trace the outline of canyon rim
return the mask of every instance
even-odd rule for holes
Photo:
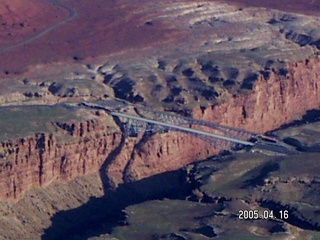
[[[245,1],[191,1],[185,0],[143,1],[84,1],[63,0],[33,1],[27,4],[19,0],[5,1],[0,5],[0,177],[0,239],[220,239],[238,236],[259,239],[300,239],[302,232],[310,239],[319,237],[318,211],[319,202],[314,195],[319,189],[316,170],[299,165],[299,158],[316,168],[319,149],[317,134],[320,102],[320,30],[319,1],[307,1],[303,5],[298,1],[290,0],[283,4],[268,1],[258,4]],[[141,127],[141,131],[131,134],[127,124],[109,112],[138,114],[140,110],[158,112],[210,122],[261,134],[272,132],[272,137],[294,149],[292,165],[302,169],[301,173],[289,167],[290,156],[274,155],[262,151],[254,152],[244,148],[237,150],[229,145],[208,143],[204,138],[174,129],[154,130],[150,133]],[[285,210],[292,214],[290,219],[260,220],[243,223],[236,214],[243,207],[250,209]],[[171,228],[165,229],[165,220],[150,219],[141,212],[144,207],[153,216],[159,216],[159,211],[176,217]],[[110,110],[84,107],[83,103],[93,103],[107,106]],[[286,195],[297,191],[304,193],[291,201]],[[143,230],[139,224],[146,221],[155,222]],[[219,179],[230,183],[222,187],[215,183]],[[236,227],[231,231],[226,226],[233,222]],[[205,213],[213,213],[207,220]],[[178,216],[185,216],[185,222]]]

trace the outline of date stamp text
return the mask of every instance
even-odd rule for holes
[[[288,210],[280,210],[275,213],[273,210],[266,210],[260,211],[256,209],[254,210],[239,210],[238,213],[238,218],[241,220],[245,220],[264,219],[266,220],[271,219],[276,219],[285,220],[289,218],[289,214]]]

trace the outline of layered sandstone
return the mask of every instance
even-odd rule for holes
[[[1,103],[9,104],[26,102],[31,104],[52,103],[60,101],[81,101],[85,99],[106,99],[114,96],[132,102],[175,111],[179,110],[194,117],[259,132],[264,132],[275,128],[298,117],[308,109],[319,107],[319,93],[318,82],[319,60],[317,56],[319,33],[313,29],[320,24],[316,17],[278,11],[254,8],[241,8],[230,4],[208,1],[195,3],[188,1],[179,4],[169,1],[162,2],[156,10],[152,4],[144,4],[140,10],[134,5],[127,5],[122,2],[115,3],[114,8],[119,10],[119,16],[125,15],[129,10],[134,10],[128,19],[136,24],[133,36],[137,36],[140,31],[155,33],[165,29],[162,41],[154,39],[157,35],[153,35],[148,49],[136,38],[131,44],[139,42],[136,48],[121,42],[119,47],[126,50],[112,56],[108,54],[119,49],[110,47],[106,55],[72,64],[57,63],[49,65],[44,64],[33,67],[26,73],[11,78],[7,77],[0,83],[2,92]],[[25,139],[11,140],[2,144],[8,161],[3,164],[3,173],[7,182],[5,184],[9,190],[4,193],[3,197],[16,197],[35,183],[37,187],[59,179],[70,179],[87,173],[87,162],[92,160],[91,147],[113,141],[113,136],[86,138],[75,135],[71,135],[74,146],[59,142],[54,134],[41,133]],[[192,161],[203,159],[221,149],[205,144],[193,136],[177,132],[170,132],[126,141],[120,138],[97,154],[100,160],[91,168],[98,170],[113,149],[119,147],[118,155],[108,163],[106,171],[116,184],[136,180],[161,172],[175,169]],[[28,168],[33,174],[26,173],[28,181],[25,188],[20,178],[16,177],[18,169]],[[63,27],[71,27],[85,16],[81,16]],[[179,41],[185,36],[190,36],[187,41],[179,45]],[[80,11],[85,5],[74,6],[70,3],[71,7]],[[118,26],[122,22],[116,18],[113,27]],[[72,171],[67,169],[70,163],[75,164]],[[103,130],[96,129],[91,131],[92,135]],[[177,43],[178,51],[171,51]],[[163,44],[169,42],[166,49]],[[92,60],[92,64],[83,64]]]
[[[114,186],[117,186],[122,183],[126,183],[135,181],[161,173],[178,169],[192,162],[202,160],[215,153],[219,152],[221,148],[210,144],[192,135],[181,132],[171,131],[167,133],[161,133],[139,139],[128,139],[123,145],[121,152],[115,158],[108,168],[107,173]]]
[[[55,134],[38,134],[32,137],[6,141],[2,143],[2,155],[8,160],[2,164],[2,184],[6,190],[2,192],[1,198],[17,198],[24,192],[32,187],[39,186],[45,186],[53,181],[62,180],[69,180],[98,170],[108,156],[120,143],[120,135],[106,134],[107,128],[101,121],[96,120],[88,121],[77,125],[57,124],[57,127],[69,131],[71,142],[64,143],[57,141]],[[231,97],[228,102],[206,108],[198,108],[193,111],[193,117],[225,124],[263,133],[278,127],[284,123],[294,120],[303,114],[306,110],[319,107],[320,91],[318,87],[319,77],[317,73],[320,67],[318,58],[315,58],[290,65],[289,72],[286,77],[272,73],[268,79],[261,77],[256,81],[253,91]],[[216,153],[217,149],[194,136],[178,132],[169,132],[138,139],[130,139],[125,142],[120,152],[106,170],[115,184],[136,180],[162,172],[176,169],[193,161],[204,159],[211,154]]]
[[[111,187],[122,187],[161,173],[177,169],[191,162],[202,160],[225,148],[210,145],[195,136],[173,131],[148,135],[142,132],[136,137],[127,137],[120,122],[107,114],[77,107],[77,103],[86,100],[105,100],[119,98],[131,103],[174,112],[214,122],[262,133],[271,130],[300,117],[306,110],[320,107],[320,64],[319,55],[320,23],[318,17],[261,8],[250,8],[213,1],[174,1],[166,0],[156,5],[151,1],[135,2],[115,1],[109,6],[107,1],[87,7],[85,1],[65,1],[78,13],[78,17],[48,34],[19,48],[1,53],[3,77],[0,82],[0,104],[12,106],[1,107],[0,124],[0,197],[3,201],[2,213],[9,215],[0,224],[0,232],[6,238],[26,236],[30,239],[50,225],[50,218],[59,211],[73,208],[89,201],[90,196],[108,196]],[[59,102],[73,102],[66,111],[44,117],[49,110],[39,111],[41,116],[26,127],[20,122],[28,122],[29,111],[11,105],[28,105],[55,104]],[[86,183],[73,186],[78,178],[86,179],[90,174],[101,181],[98,188],[87,194]],[[63,207],[54,199],[59,199],[59,190],[51,187],[71,183],[73,190],[72,199],[68,199],[68,189],[64,191]],[[29,222],[22,218],[29,206],[38,218]],[[21,113],[18,118],[7,118],[5,112],[10,109]],[[31,194],[36,188],[44,194],[33,199]],[[15,235],[15,228],[21,228],[25,224],[31,232],[20,231]],[[16,225],[9,221],[11,214],[19,219]],[[14,211],[15,206],[20,206],[21,211]],[[9,120],[22,118],[16,122],[9,122]],[[77,112],[69,115],[68,110]],[[35,15],[32,10],[30,18]]]
[[[99,171],[107,156],[116,148],[120,141],[121,135],[111,128],[102,120],[91,119],[83,122],[59,123],[55,123],[56,129],[55,133],[38,133],[34,135],[17,139],[12,139],[1,142],[0,182],[1,186],[0,198],[8,200],[11,199],[18,200],[23,196],[25,192],[33,188],[44,187],[53,182],[62,182],[69,181],[77,177],[85,175]]]
[[[320,91],[319,87],[320,79],[319,73],[320,69],[320,62],[319,58],[311,58],[301,62],[289,64],[288,73],[286,76],[280,76],[272,72],[268,78],[260,77],[257,81],[252,92],[241,95],[231,97],[229,101],[225,103],[205,109],[198,109],[194,111],[193,116],[216,122],[220,122],[227,125],[240,127],[257,132],[265,132],[277,128],[283,124],[299,118],[309,109],[315,109],[320,107]]]
[[[293,64],[289,64],[288,72],[288,76],[279,76],[272,72],[268,78],[261,77],[256,81],[252,91],[248,91],[242,94],[230,96],[228,102],[208,107],[203,107],[195,108],[192,113],[194,118],[221,123],[230,126],[238,127],[260,133],[266,132],[279,127],[283,124],[300,118],[307,110],[320,107],[320,90],[318,86],[320,79],[318,73],[320,69],[320,62],[318,58],[313,58]],[[200,160],[205,158],[222,149],[211,145],[194,136],[179,132],[170,132],[162,134],[156,134],[147,139],[128,141],[123,147],[123,152],[117,156],[116,160],[110,165],[109,172],[110,177],[117,183],[126,182],[136,180],[162,172],[172,170],[196,160]]]

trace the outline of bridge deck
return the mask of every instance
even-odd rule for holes
[[[275,141],[274,143],[267,143],[263,141],[263,135],[242,129],[223,125],[202,120],[185,117],[166,112],[158,111],[140,106],[134,106],[134,108],[136,115],[111,110],[107,107],[97,104],[87,103],[85,102],[80,105],[87,107],[106,110],[110,114],[121,119],[123,123],[126,121],[122,119],[130,119],[126,122],[137,131],[137,129],[149,126],[150,130],[155,130],[156,126],[160,129],[159,126],[165,129],[172,129],[189,133],[196,135],[200,138],[211,143],[217,143],[215,145],[220,145],[225,147],[223,148],[230,148],[234,144],[240,144],[265,150],[282,154],[290,154],[296,152],[291,150],[290,150]],[[254,143],[247,140],[253,137],[261,140]],[[228,142],[232,144],[221,144],[221,142]]]

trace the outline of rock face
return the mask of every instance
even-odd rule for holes
[[[157,134],[152,136],[139,139],[129,139],[124,143],[120,152],[109,166],[108,165],[107,174],[115,187],[122,183],[126,183],[139,180],[147,177],[168,171],[179,169],[180,167],[197,160],[202,160],[211,155],[218,152],[219,149],[211,145],[196,137],[189,134],[178,132],[170,132]]]
[[[45,188],[34,188],[27,192],[25,196],[14,204],[10,201],[0,201],[0,213],[2,217],[1,221],[0,236],[4,239],[21,239],[21,238],[30,240],[43,239],[41,236],[44,232],[44,230],[52,225],[52,221],[50,218],[56,213],[60,211],[67,211],[72,205],[72,208],[76,208],[89,201],[93,196],[100,197],[104,195],[103,184],[98,173],[93,174],[89,174],[73,181],[65,182],[56,182]],[[67,219],[61,226],[65,226],[68,221]]]
[[[246,8],[216,1],[183,1],[163,0],[155,5],[153,1],[115,1],[108,6],[109,1],[92,4],[92,8],[88,8],[86,1],[79,0],[76,4],[70,0],[70,7],[78,13],[78,17],[59,28],[60,32],[53,36],[49,34],[12,51],[4,51],[5,46],[0,48],[2,76],[0,83],[0,104],[9,106],[0,106],[0,198],[5,203],[2,213],[7,214],[12,210],[15,216],[20,215],[9,206],[20,206],[24,214],[29,205],[25,201],[31,201],[28,194],[37,188],[50,195],[48,201],[41,206],[48,209],[49,215],[40,217],[48,221],[43,226],[35,221],[37,230],[50,225],[50,217],[58,211],[74,208],[78,193],[74,193],[72,200],[64,199],[66,206],[60,208],[53,202],[59,191],[55,190],[52,198],[49,188],[55,184],[66,184],[99,172],[103,190],[95,189],[95,196],[108,195],[110,188],[123,190],[123,185],[130,185],[164,172],[175,170],[192,162],[202,160],[220,151],[224,147],[211,146],[195,136],[173,131],[148,135],[143,132],[136,137],[125,137],[121,122],[102,111],[97,112],[74,105],[55,111],[44,109],[35,112],[23,105],[56,104],[53,109],[65,102],[78,103],[82,101],[105,100],[113,101],[115,97],[135,104],[178,113],[201,119],[262,133],[271,130],[300,117],[307,110],[320,107],[320,61],[319,56],[320,22],[318,17],[261,8]],[[0,220],[0,229],[5,238],[10,238],[17,226],[7,220]],[[205,227],[215,232],[209,225],[186,229],[187,235],[193,234]],[[32,212],[43,212],[36,203],[32,203]],[[87,196],[76,203],[85,204],[91,196]],[[7,19],[8,15],[0,7],[0,13]],[[19,229],[25,221],[19,216]],[[10,226],[10,233],[6,234],[6,226]],[[19,238],[29,233],[19,232]],[[34,66],[40,61],[49,63]],[[85,184],[81,184],[80,189],[86,189]],[[19,69],[28,65],[28,69]],[[165,239],[172,236],[163,235]],[[31,232],[30,239],[34,239]]]
[[[104,128],[96,122],[89,121],[76,126],[58,125],[71,133],[72,144],[62,144],[56,141],[55,134],[39,134],[30,138],[14,140],[2,143],[3,152],[9,161],[2,163],[2,182],[7,190],[2,192],[2,198],[15,198],[32,186],[44,186],[53,181],[61,179],[68,180],[99,169],[106,158],[120,143],[120,135],[105,136]],[[302,115],[306,110],[320,107],[320,90],[318,86],[320,80],[317,74],[320,70],[320,60],[315,57],[296,63],[289,63],[285,77],[273,72],[267,77],[260,76],[255,80],[252,90],[232,95],[227,101],[207,107],[194,108],[192,113],[193,117],[259,132],[266,132],[295,119]],[[195,137],[179,133],[170,132],[166,134],[156,134],[149,138],[137,141],[130,146],[126,143],[124,148],[115,161],[109,164],[107,171],[115,184],[136,180],[161,172],[176,169],[193,161],[203,159],[220,150],[206,144]],[[93,138],[85,136],[87,130]],[[25,175],[18,174],[21,170]]]
[[[37,187],[44,187],[51,183],[56,181],[63,182],[71,180],[77,177],[99,171],[107,156],[116,148],[119,143],[121,138],[121,134],[109,132],[107,126],[102,122],[91,120],[86,122],[75,124],[60,124],[61,128],[68,132],[66,138],[70,138],[62,140],[59,137],[59,132],[55,134],[50,133],[39,133],[34,136],[13,140],[3,141],[0,146],[1,150],[0,175],[0,182],[1,188],[0,199],[10,199],[19,200],[27,190]]]
[[[31,137],[2,142],[1,155],[8,160],[1,164],[1,182],[2,188],[1,197],[5,199],[18,199],[24,191],[36,186],[45,186],[53,181],[62,180],[70,180],[88,173],[98,171],[108,156],[120,144],[121,134],[105,135],[106,128],[100,121],[88,121],[77,125],[59,124],[56,125],[69,133],[71,142],[64,143],[57,140],[55,134],[37,134]],[[315,58],[295,64],[291,64],[288,70],[288,76],[278,76],[271,72],[269,79],[261,77],[255,82],[253,91],[232,97],[228,102],[206,108],[195,109],[192,113],[194,117],[259,132],[265,132],[273,129],[302,115],[306,110],[319,107],[320,91],[318,84],[320,80],[317,73],[320,69],[319,60]],[[137,180],[162,172],[176,169],[193,161],[204,159],[220,150],[206,143],[194,136],[177,132],[170,132],[139,139],[131,138],[124,143],[121,151],[109,165],[106,171],[115,186],[121,183]]]
[[[286,77],[271,73],[268,79],[261,77],[255,81],[253,91],[231,97],[228,102],[205,108],[203,107],[195,109],[192,113],[194,118],[202,119],[242,128],[253,131],[263,133],[279,127],[283,124],[297,119],[309,109],[318,108],[320,105],[320,90],[318,87],[320,80],[317,73],[320,69],[320,64],[319,60],[315,58],[294,64],[291,64]],[[171,132],[167,134],[157,134],[149,138],[138,141],[125,144],[124,150],[110,166],[109,171],[110,177],[114,176],[115,182],[120,183],[124,181],[135,180],[167,170],[171,170],[195,160],[200,160],[220,150],[203,142],[202,140],[190,135],[176,132]]]
[[[171,239],[175,237],[182,239],[206,239],[216,237],[234,239],[254,239],[257,235],[263,239],[319,238],[319,195],[318,158],[316,153],[301,153],[295,156],[268,156],[258,153],[253,154],[247,153],[235,153],[223,156],[216,156],[201,162],[188,165],[186,169],[188,173],[186,180],[194,183],[194,188],[191,195],[187,195],[188,200],[165,199],[144,202],[130,206],[125,209],[127,224],[114,228],[110,234],[91,239],[102,239],[114,237],[121,239]],[[257,217],[249,216],[254,212],[258,213]]]
[[[293,64],[289,64],[288,73],[286,76],[279,76],[272,72],[268,78],[260,77],[254,84],[253,92],[233,97],[227,102],[222,104],[205,109],[198,109],[194,111],[194,117],[202,118],[216,122],[220,122],[227,125],[241,127],[250,130],[260,132],[266,132],[278,127],[283,124],[298,118],[309,109],[319,108],[320,104],[320,80],[318,73],[320,70],[320,62],[318,58],[314,58]]]
[[[73,143],[64,143],[57,141],[55,134],[37,134],[31,137],[8,141],[1,144],[1,153],[8,161],[1,163],[1,186],[6,191],[1,191],[1,197],[10,199],[17,198],[28,189],[35,186],[44,186],[55,180],[69,180],[87,173],[98,171],[105,159],[120,143],[120,135],[105,135],[106,128],[98,121],[90,121],[75,125],[58,124],[59,128],[69,131]],[[286,77],[271,73],[268,79],[261,77],[255,82],[253,91],[234,96],[227,102],[207,108],[195,109],[193,113],[194,117],[238,127],[258,132],[263,132],[271,130],[302,115],[306,110],[319,107],[320,103],[320,90],[318,86],[320,80],[317,74],[320,70],[320,62],[315,58],[294,64],[291,64]],[[191,135],[170,132],[162,134],[155,134],[151,138],[143,139],[124,148],[117,158],[109,167],[108,172],[112,176],[118,174],[114,181],[118,183],[140,179],[161,172],[176,169],[197,159],[204,159],[218,150]]]

